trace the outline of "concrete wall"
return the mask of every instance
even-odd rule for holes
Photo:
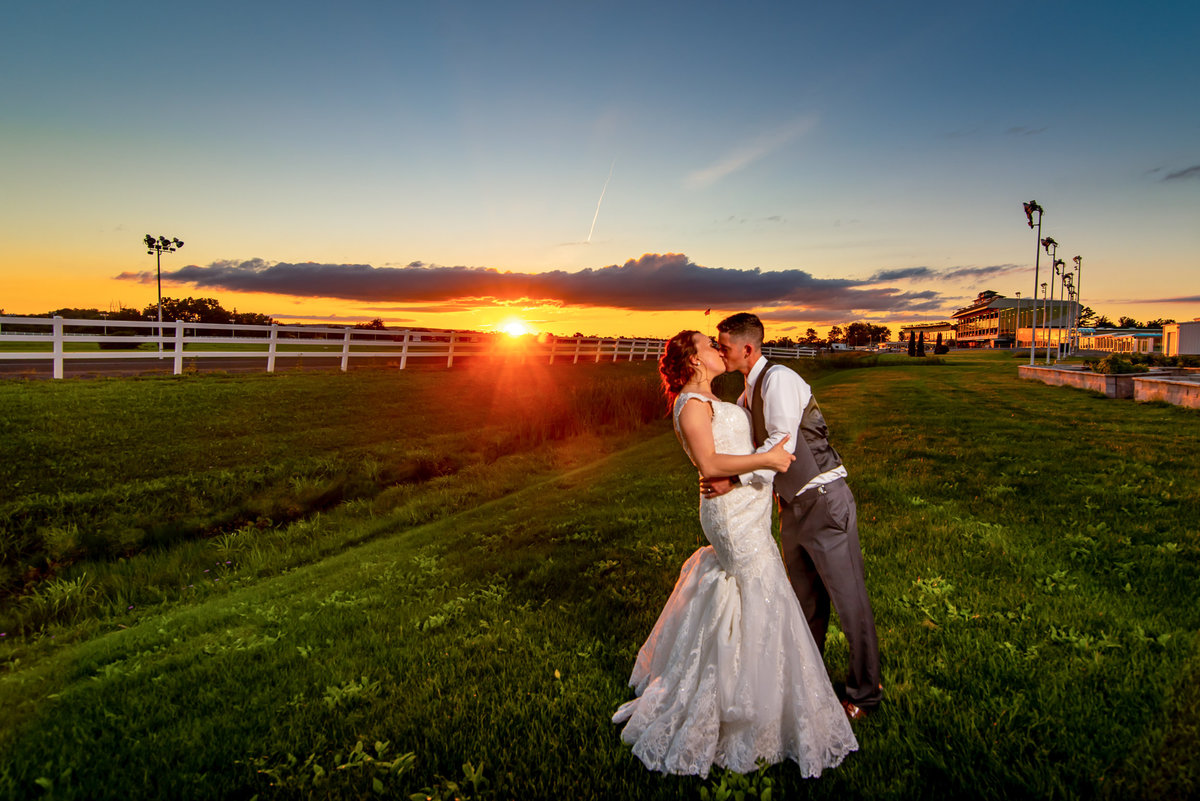
[[[1110,398],[1119,399],[1132,399],[1143,402],[1159,400],[1190,408],[1200,408],[1200,368],[1153,368],[1150,373],[1117,374],[1113,375],[1095,373],[1079,367],[1061,367],[1021,365],[1018,369],[1019,378],[1037,380],[1049,385],[1071,387],[1099,392]]]
[[[1133,398],[1132,374],[1105,375],[1079,369],[1044,366],[1021,365],[1018,372],[1020,378],[1041,381],[1046,384],[1056,386],[1066,386],[1098,392],[1110,398],[1125,399]]]
[[[1178,378],[1138,377],[1133,380],[1133,399],[1140,402],[1155,401],[1163,401],[1184,407],[1200,409],[1200,381]]]

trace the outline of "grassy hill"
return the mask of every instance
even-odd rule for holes
[[[818,780],[805,781],[786,763],[745,778],[718,773],[706,781],[648,773],[621,745],[610,714],[628,696],[628,672],[687,555],[700,545],[694,476],[661,414],[651,364],[436,373],[260,376],[0,384],[0,481],[7,593],[0,608],[0,797],[357,798],[366,795],[483,798],[692,798],[737,787],[777,798],[1072,797],[1190,797],[1200,789],[1196,580],[1200,563],[1200,466],[1194,456],[1200,416],[1172,406],[1132,404],[1017,380],[1011,358],[958,354],[926,367],[899,358],[865,370],[829,370],[805,363],[854,487],[883,660],[886,702],[879,713],[856,725],[861,751]],[[826,657],[834,681],[845,676],[845,639],[833,631]]]

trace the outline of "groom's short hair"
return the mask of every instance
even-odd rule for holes
[[[742,312],[729,316],[717,324],[718,331],[728,334],[732,338],[752,342],[756,347],[761,348],[764,338],[764,328],[759,318],[751,313]]]

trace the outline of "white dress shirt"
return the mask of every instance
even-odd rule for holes
[[[812,398],[811,388],[795,371],[785,368],[772,370],[763,375],[767,362],[766,357],[760,357],[755,363],[746,379],[746,388],[737,403],[750,412],[755,387],[760,379],[764,381],[762,388],[763,415],[768,437],[755,451],[759,453],[769,450],[784,436],[790,434],[792,438],[784,444],[784,449],[790,453],[794,453],[803,412]],[[847,472],[842,464],[835,468],[820,474],[812,479],[798,492],[797,496],[814,487],[826,484],[847,476]],[[754,483],[772,485],[777,473],[768,467],[739,476],[743,484]]]

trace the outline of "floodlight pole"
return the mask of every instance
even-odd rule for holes
[[[1048,366],[1050,362],[1049,352],[1050,322],[1048,315],[1050,310],[1045,292],[1045,285],[1043,282],[1043,324],[1047,331],[1046,352],[1046,358],[1045,362]],[[1057,242],[1052,237],[1044,237],[1040,243],[1046,251],[1051,257],[1053,266],[1057,246]],[[1053,272],[1050,277],[1051,291],[1051,295],[1053,292]]]
[[[1036,334],[1036,313],[1041,245],[1041,232],[1043,209],[1034,199],[1024,205],[1025,211],[1029,228],[1036,228],[1033,216],[1036,212],[1037,216],[1036,229],[1037,237],[1035,241],[1035,274],[1034,289],[1032,297],[1031,318],[1030,366],[1034,366],[1035,360]]]
[[[1056,353],[1054,361],[1058,362],[1058,341],[1060,316],[1055,314],[1054,304],[1055,300],[1055,294],[1059,284],[1059,266],[1062,260],[1052,259],[1052,272],[1050,276],[1050,316],[1047,321],[1048,334],[1047,345],[1046,363],[1050,365],[1050,337],[1054,335]]]
[[[1021,292],[1015,292],[1017,304],[1016,309],[1014,329],[1014,348],[1018,347],[1020,323],[1021,303]]]
[[[1043,325],[1039,326],[1039,330],[1043,327],[1047,317],[1047,282],[1042,282],[1040,285],[1042,293],[1042,319]],[[1049,336],[1047,330],[1047,338],[1046,347],[1049,348]]]
[[[1062,278],[1064,298],[1067,302],[1067,313],[1071,315],[1067,319],[1067,355],[1071,356],[1075,348],[1075,320],[1080,316],[1075,311],[1075,278],[1067,272]],[[1065,264],[1062,271],[1066,272],[1067,268]],[[1063,354],[1060,350],[1060,360]]]
[[[1077,339],[1079,334],[1079,317],[1082,312],[1082,257],[1078,255],[1072,258],[1076,269],[1075,294],[1078,305],[1078,309],[1075,316]]]
[[[158,341],[158,350],[161,355],[163,349],[162,336],[162,306],[161,277],[161,255],[163,251],[174,252],[183,246],[184,242],[176,238],[169,239],[160,235],[157,239],[148,233],[143,240],[148,249],[148,253],[156,254],[157,268],[157,290],[158,294],[157,305],[157,318],[158,326],[156,334]]]

